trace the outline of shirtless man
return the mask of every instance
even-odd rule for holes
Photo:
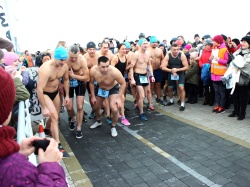
[[[147,121],[147,119],[144,113],[143,112],[143,101],[148,88],[149,82],[148,84],[147,69],[146,70],[147,66],[151,76],[150,78],[153,83],[155,80],[151,64],[151,59],[150,54],[147,50],[148,42],[145,38],[143,38],[139,40],[138,44],[140,47],[138,51],[134,53],[131,64],[130,73],[131,84],[136,86],[136,90],[138,95],[138,101],[137,101],[141,119]]]
[[[60,78],[64,77],[64,85],[66,97],[65,98],[65,106],[69,105],[69,81],[68,66],[66,62],[68,58],[68,51],[64,47],[60,46],[61,47],[56,48],[54,54],[54,58],[50,60],[45,63],[43,63],[39,69],[38,74],[37,93],[38,99],[42,109],[42,113],[44,117],[50,117],[50,128],[52,136],[59,144],[58,145],[59,150],[63,153],[63,157],[69,157],[69,155],[64,149],[60,143],[59,136],[58,120],[60,111],[60,100],[58,92],[58,87],[60,82]]]
[[[187,59],[184,53],[180,51],[180,49],[178,45],[177,44],[173,44],[170,51],[168,52],[163,60],[162,65],[162,70],[168,72],[169,72],[168,77],[168,89],[169,103],[168,101],[167,106],[174,105],[173,96],[173,91],[174,83],[175,85],[178,80],[178,85],[180,92],[181,100],[181,104],[180,111],[184,111],[185,109],[185,91],[184,86],[185,80],[185,76],[184,72],[188,69],[188,64]]]
[[[165,106],[165,104],[161,99],[161,89],[162,75],[161,62],[164,58],[163,51],[159,48],[158,47],[157,39],[155,36],[151,36],[150,39],[150,45],[149,49],[151,56],[152,59],[151,62],[153,70],[153,73],[155,78],[155,82],[151,82],[150,80],[151,89],[151,93],[155,93],[157,97],[156,100],[157,103],[162,106]]]
[[[82,56],[80,56],[80,50],[79,45],[75,44],[69,47],[69,58],[67,62],[69,69],[70,83],[69,96],[70,100],[69,105],[67,108],[69,116],[71,120],[69,124],[69,130],[74,131],[76,126],[75,124],[76,122],[76,117],[77,116],[77,121],[76,138],[82,138],[82,134],[81,129],[83,117],[84,111],[83,113],[84,98],[86,89],[85,86],[85,81],[89,81],[89,72],[86,59]],[[74,107],[73,109],[74,94],[76,94],[77,114],[75,116]]]
[[[110,63],[114,55],[113,54],[111,50],[109,50],[109,45],[110,45],[107,41],[107,39],[106,39],[101,43],[101,47],[100,50],[96,53],[100,55],[100,56],[104,56],[108,58],[109,60]],[[108,99],[105,99],[103,103],[103,106],[105,109],[107,121],[108,124],[111,124],[112,122],[110,114],[110,108]]]
[[[90,72],[90,70],[93,66],[98,64],[98,59],[100,56],[101,55],[96,52],[96,46],[94,42],[91,41],[87,43],[87,53],[84,54],[84,56],[87,62],[87,65],[89,70]],[[91,98],[91,94],[89,86],[89,82],[86,82],[86,86],[89,96],[89,98]],[[92,109],[92,111],[89,117],[91,119],[95,118],[93,117],[95,116],[93,107],[91,102],[90,102]]]
[[[91,101],[94,107],[97,121],[92,125],[89,127],[92,129],[102,125],[101,118],[100,120],[101,114],[101,106],[105,98],[109,98],[109,105],[111,109],[112,115],[111,137],[115,137],[118,135],[115,127],[118,120],[118,117],[119,109],[121,106],[121,98],[124,93],[125,89],[126,83],[120,71],[114,67],[110,65],[109,59],[104,56],[102,56],[98,58],[98,65],[93,66],[90,71],[90,81]],[[94,81],[96,80],[97,84],[94,88]]]

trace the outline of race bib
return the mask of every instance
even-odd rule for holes
[[[77,87],[78,85],[78,81],[76,79],[72,79],[71,77],[70,82],[70,87]]]
[[[97,86],[98,85],[97,81],[94,81],[94,85]]]
[[[171,80],[179,80],[179,76],[178,74],[175,78],[173,74],[171,74]]]
[[[148,80],[147,76],[139,76],[140,83],[144,84],[149,82],[148,81]]]
[[[98,92],[97,95],[101,97],[107,98],[109,95],[109,91],[108,90],[104,90],[100,88],[98,88]]]

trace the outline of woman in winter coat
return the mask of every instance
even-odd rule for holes
[[[50,143],[45,152],[40,148],[38,152],[38,158],[39,164],[37,167],[28,161],[27,157],[34,152],[35,148],[32,145],[34,141],[41,138],[36,137],[32,137],[21,140],[20,146],[14,139],[16,133],[14,128],[6,125],[9,123],[12,109],[15,97],[15,88],[13,80],[11,76],[7,72],[0,68],[0,113],[0,179],[0,186],[3,187],[11,187],[9,186],[18,187],[22,186],[29,187],[56,187],[54,186],[62,187],[66,187],[67,185],[63,168],[61,167],[59,163],[62,157],[62,153],[59,151],[57,142],[53,139],[49,139]]]
[[[234,108],[233,112],[229,115],[227,116],[232,117],[238,117],[237,120],[242,120],[245,118],[247,105],[249,98],[249,92],[250,72],[250,36],[246,36],[241,39],[242,43],[241,48],[237,50],[234,54],[234,56],[238,56],[238,55],[242,56],[242,60],[245,61],[244,66],[241,68],[237,67],[240,69],[240,73],[239,82],[235,84],[235,89],[233,93],[233,100]],[[233,61],[232,60],[232,64],[235,65]]]

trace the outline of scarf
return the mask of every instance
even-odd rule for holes
[[[14,135],[15,137],[16,132],[14,128],[9,126],[4,126],[0,125],[0,159],[4,158],[5,157],[10,155],[15,152],[18,152],[20,148],[19,144],[14,140]]]

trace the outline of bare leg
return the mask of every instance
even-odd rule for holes
[[[84,112],[83,112],[84,96],[77,96],[77,130],[81,130],[82,123],[83,117]]]

